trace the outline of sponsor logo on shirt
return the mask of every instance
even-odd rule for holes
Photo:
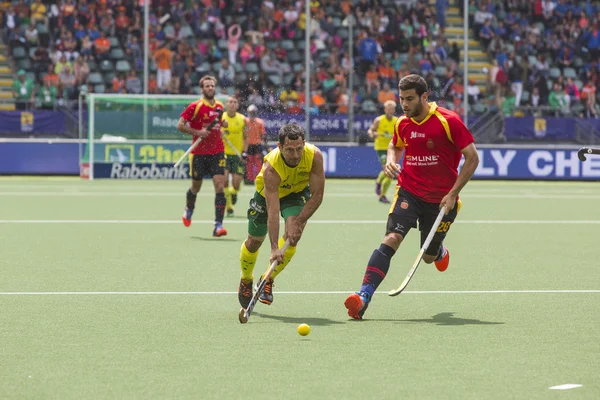
[[[410,139],[421,138],[425,138],[425,134],[414,131],[412,131],[410,135]]]
[[[437,165],[439,162],[439,156],[436,155],[420,156],[407,155],[406,158],[407,165],[418,166],[430,166]]]

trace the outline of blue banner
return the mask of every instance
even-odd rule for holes
[[[34,111],[0,111],[0,133],[4,134],[8,134],[12,136],[29,136],[38,134],[49,134],[64,135],[66,132],[65,115],[59,112],[36,110]]]
[[[6,142],[0,143],[0,175],[10,175],[14,174],[23,175],[79,175],[79,158],[78,154],[79,144],[75,142],[66,142],[55,143],[51,142]]]
[[[557,148],[550,149],[536,148],[480,146],[479,150],[480,164],[473,178],[490,179],[553,179],[600,180],[600,156],[590,156],[584,164],[577,158],[577,149]],[[183,176],[183,171],[163,171],[160,175],[155,168],[168,168],[179,159],[186,149],[188,145],[168,144],[161,145],[153,144],[96,144],[96,162],[102,161],[108,165],[102,167],[102,176],[96,165],[95,177],[109,177],[111,170],[115,176],[125,176],[112,167],[119,164],[124,168],[146,168],[144,173],[138,173],[136,180],[143,176]],[[323,146],[316,143],[323,153],[326,177],[345,177],[368,178],[377,176],[381,169],[372,146]]]

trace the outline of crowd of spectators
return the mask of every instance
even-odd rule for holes
[[[598,117],[598,95],[597,90],[600,77],[600,5],[598,1],[580,0],[470,0],[469,19],[474,29],[474,34],[491,56],[494,65],[489,70],[489,88],[496,104],[505,115],[529,115]]]
[[[304,60],[306,20],[304,1],[284,0],[150,0],[149,43],[151,68],[147,92],[154,94],[199,94],[198,79],[205,74],[217,75],[220,93],[236,94],[244,104],[254,104],[263,109],[302,113],[305,99],[305,66]],[[350,70],[355,70],[353,97],[357,112],[377,112],[385,101],[397,98],[397,80],[411,72],[424,73],[430,85],[432,97],[451,108],[460,106],[465,87],[458,73],[460,50],[446,39],[443,33],[443,11],[424,0],[314,0],[310,4],[312,18],[308,27],[310,34],[310,94],[313,113],[347,113],[349,109],[348,83]],[[143,0],[19,0],[3,6],[3,38],[8,44],[18,72],[13,89],[19,108],[51,108],[55,104],[75,100],[80,92],[141,93],[143,89]],[[350,59],[348,48],[350,15],[354,17],[354,59]]]

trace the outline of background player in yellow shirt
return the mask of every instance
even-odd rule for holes
[[[305,142],[304,128],[295,123],[283,125],[279,132],[278,147],[266,155],[262,168],[256,179],[256,190],[248,211],[248,239],[242,244],[240,253],[241,277],[238,293],[239,302],[243,308],[247,308],[252,296],[253,271],[259,250],[268,232],[271,246],[270,264],[277,260],[279,263],[260,296],[259,301],[265,304],[271,304],[273,300],[272,290],[273,280],[288,264],[296,251],[296,246],[301,237],[307,221],[319,207],[323,198],[325,179],[322,154],[316,146]],[[285,220],[285,234],[279,239],[279,213]],[[289,245],[284,253],[281,250],[287,238]]]
[[[248,140],[247,127],[245,121],[245,116],[237,112],[239,105],[237,98],[231,95],[226,102],[226,113],[223,114],[222,120],[227,122],[227,128],[221,130],[223,135],[226,159],[225,174],[225,186],[224,191],[226,198],[226,204],[227,216],[233,216],[234,210],[234,206],[237,201],[237,194],[240,188],[244,173],[244,160],[241,158],[247,158]],[[232,175],[232,187],[229,186],[229,175]]]
[[[375,119],[368,131],[369,136],[374,139],[374,148],[381,165],[382,169],[376,180],[376,193],[379,197],[379,201],[383,203],[390,203],[386,196],[387,191],[392,181],[391,179],[387,177],[383,171],[386,163],[387,152],[388,146],[392,138],[397,117],[394,116],[396,108],[396,103],[390,100],[384,103],[384,114]]]

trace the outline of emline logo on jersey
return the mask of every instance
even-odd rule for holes
[[[406,155],[406,162],[408,165],[423,166],[430,166],[437,165],[439,161],[439,156],[435,155],[421,156]]]

